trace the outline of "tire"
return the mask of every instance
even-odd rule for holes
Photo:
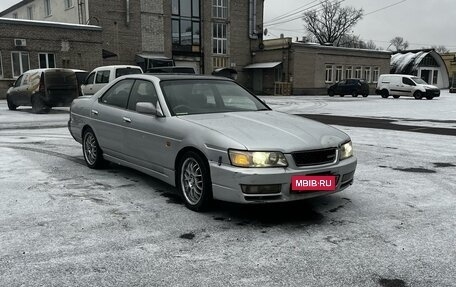
[[[344,94],[340,94],[340,97],[344,97],[345,95]]]
[[[352,97],[358,97],[358,93],[356,91],[352,93]]]
[[[329,90],[328,93],[328,94],[330,97],[334,97],[335,94],[333,90]]]
[[[49,107],[44,104],[39,96],[40,95],[34,95],[31,100],[32,104],[32,112],[36,114],[42,114],[47,113],[50,111],[50,107]]]
[[[384,98],[388,98],[389,97],[389,93],[388,90],[384,89],[386,90],[382,90],[381,93],[381,97]]]
[[[428,100],[431,100],[435,97],[431,96],[426,96],[427,101]]]
[[[204,157],[193,151],[188,151],[178,163],[176,182],[180,195],[184,201],[187,208],[194,211],[199,212],[206,210],[210,205],[212,201],[212,186],[209,168],[207,160]]]
[[[397,99],[401,97],[398,95],[393,95],[393,98]]]
[[[414,98],[418,100],[421,100],[423,96],[421,92],[420,91],[416,91],[414,94]]]
[[[92,129],[88,128],[83,135],[82,146],[84,158],[87,166],[92,169],[100,169],[105,166],[105,161],[103,157],[102,151],[99,145],[95,135]]]
[[[7,105],[9,110],[16,110],[18,106],[14,104],[10,101],[9,97],[7,95]]]
[[[368,97],[368,94],[364,94],[362,95],[364,98]]]

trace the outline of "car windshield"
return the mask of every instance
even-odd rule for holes
[[[240,86],[235,83],[230,81],[218,80],[197,79],[193,80],[183,80],[170,80],[162,81],[161,86],[167,104],[170,110],[171,114],[176,116],[183,115],[232,112],[270,110],[267,106],[254,96]]]
[[[424,84],[426,85],[429,84],[422,79],[417,77],[413,77],[411,78],[415,83],[420,84]]]

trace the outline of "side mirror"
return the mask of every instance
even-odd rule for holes
[[[15,82],[11,82],[10,84],[9,82],[9,87],[14,87],[15,86]]]
[[[145,114],[154,115],[158,117],[163,117],[163,114],[161,110],[156,108],[152,103],[148,102],[138,102],[136,105],[136,111],[139,113]]]

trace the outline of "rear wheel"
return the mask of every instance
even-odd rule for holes
[[[39,95],[34,95],[31,100],[32,104],[32,112],[38,114],[48,113],[50,111],[50,107],[46,106],[41,99]]]
[[[94,169],[99,169],[104,166],[105,162],[103,158],[102,151],[99,145],[95,135],[92,129],[88,128],[83,135],[82,147],[83,151],[84,159],[88,167]]]
[[[426,96],[427,101],[428,100],[431,100],[435,97],[431,96]]]
[[[344,94],[340,94],[340,97],[344,97],[345,95]]]
[[[212,186],[209,169],[207,161],[204,157],[193,151],[189,151],[183,156],[178,165],[177,179],[176,182],[181,196],[185,203],[186,207],[194,211],[204,211],[209,207],[212,200]]]
[[[364,94],[361,96],[365,97],[368,97],[368,94]]]
[[[414,94],[414,98],[418,100],[421,100],[423,96],[421,92],[420,91],[416,91]]]
[[[352,97],[358,97],[358,94],[355,90],[352,94]]]
[[[333,90],[329,90],[328,93],[328,94],[330,97],[334,97],[335,94]]]
[[[397,99],[401,97],[398,95],[393,95],[393,98]]]
[[[381,97],[384,98],[388,98],[389,97],[389,93],[388,90],[384,89],[386,90],[382,90],[381,93]]]
[[[7,105],[9,110],[16,110],[18,106],[12,103],[12,102],[7,95]]]

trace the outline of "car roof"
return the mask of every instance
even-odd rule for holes
[[[162,73],[158,74],[152,73],[146,73],[144,74],[129,75],[124,77],[142,77],[140,78],[147,77],[153,77],[157,78],[161,81],[174,80],[221,80],[232,81],[234,80],[224,77],[220,77],[208,75],[196,75],[192,74],[172,73]]]

